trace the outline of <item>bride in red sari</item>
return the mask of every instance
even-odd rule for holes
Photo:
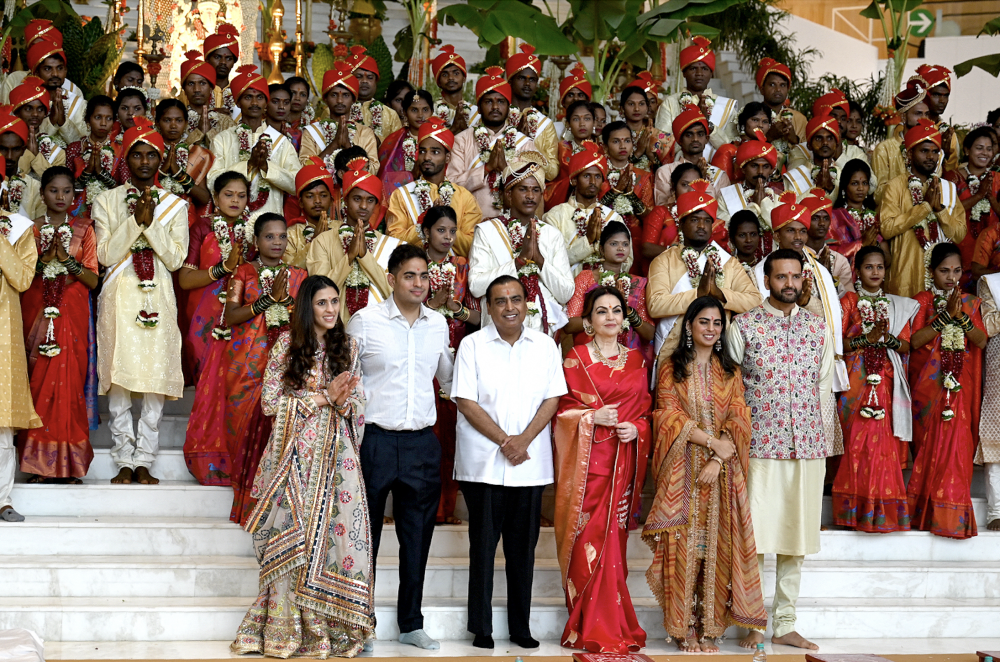
[[[561,640],[563,646],[596,652],[623,653],[640,650],[645,644],[645,633],[639,625],[627,586],[626,548],[630,529],[637,526],[650,442],[650,396],[648,390],[648,369],[641,351],[617,343],[628,304],[616,288],[598,287],[587,294],[582,315],[592,342],[572,348],[563,363],[569,393],[561,398],[554,425],[556,495],[555,528],[558,555],[569,616]]]
[[[405,125],[400,129],[386,137],[382,142],[378,152],[380,167],[378,176],[382,181],[387,197],[397,188],[414,181],[413,172],[416,164],[419,129],[431,115],[433,106],[433,99],[427,91],[421,89],[406,94],[402,101],[404,112],[403,121]]]

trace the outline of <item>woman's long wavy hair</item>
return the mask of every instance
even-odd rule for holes
[[[689,365],[696,357],[694,346],[688,347],[688,342],[691,336],[687,329],[687,324],[692,324],[699,314],[707,308],[713,307],[717,309],[722,320],[722,329],[720,338],[724,338],[727,326],[725,311],[721,302],[713,296],[703,296],[696,299],[691,303],[684,316],[683,320],[678,322],[682,326],[678,345],[671,356],[672,367],[674,382],[681,383],[690,376]],[[736,374],[737,364],[730,356],[723,340],[720,350],[713,347],[712,353],[719,361],[727,376],[731,377]]]
[[[304,389],[309,372],[314,368],[315,355],[319,348],[314,328],[313,299],[320,290],[331,288],[340,294],[339,289],[330,278],[320,275],[313,275],[304,280],[296,296],[295,307],[291,322],[291,340],[284,380],[286,386],[294,390]],[[350,342],[342,321],[339,317],[336,325],[325,332],[324,341],[326,349],[327,369],[331,378],[351,369],[350,361],[351,357]]]

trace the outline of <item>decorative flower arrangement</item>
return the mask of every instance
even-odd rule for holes
[[[201,113],[195,110],[189,109],[187,113],[188,128],[189,132],[199,129],[201,122]],[[211,112],[208,112],[209,129],[214,131],[218,126],[218,119],[215,113]]]
[[[682,109],[689,105],[693,105],[700,108],[702,100],[704,101],[704,110],[706,119],[710,119],[715,105],[715,98],[709,94],[701,95],[686,90],[680,94],[678,101]]]
[[[586,236],[588,222],[592,212],[586,209],[578,208],[573,211],[572,217],[572,221],[575,227],[576,236],[581,238]]]
[[[175,162],[179,169],[178,175],[186,172],[189,162],[189,146],[183,142],[179,142],[174,146],[175,154]],[[160,183],[166,190],[177,195],[183,195],[185,192],[184,188],[175,180],[174,176],[161,174],[160,179]]]
[[[883,346],[870,346],[863,349],[863,362],[866,375],[866,383],[869,387],[869,393],[867,402],[861,409],[860,413],[863,418],[871,418],[877,420],[883,420],[885,416],[885,411],[878,401],[877,388],[882,382],[884,365],[887,357],[887,349]],[[889,302],[880,288],[875,294],[870,295],[862,289],[858,289],[859,294],[858,309],[862,324],[862,333],[866,335],[874,329],[878,322],[889,322]]]
[[[407,131],[401,145],[404,158],[404,170],[407,172],[411,172],[414,168],[416,163],[417,149],[417,140]]]
[[[14,175],[7,178],[7,195],[8,205],[5,210],[13,214],[19,211],[26,187],[26,183],[21,175]]]
[[[456,109],[450,107],[443,99],[439,99],[435,105],[433,115],[442,119],[447,127],[451,127],[456,117]],[[473,115],[473,107],[471,103],[463,100],[461,103],[461,112],[463,117],[468,121]]]
[[[426,241],[420,222],[426,213],[435,203],[431,198],[431,194],[430,189],[431,183],[425,179],[421,178],[414,182],[414,192],[416,197],[418,209],[417,230],[418,235],[422,241]],[[453,184],[446,180],[438,186],[438,193],[437,204],[441,206],[450,206],[454,194],[456,190]]]
[[[925,252],[929,252],[933,248],[933,244],[937,243],[939,238],[939,231],[936,213],[932,212],[923,218],[913,229],[916,236],[921,246]],[[908,180],[908,188],[910,193],[913,206],[919,206],[924,200],[923,183],[915,176],[910,176]]]
[[[290,322],[290,315],[287,307],[279,302],[275,302],[266,309],[264,313],[267,332],[268,347],[272,345],[282,330],[288,327]],[[261,290],[264,295],[270,295],[275,280],[285,265],[271,266],[262,265],[258,273]]]
[[[59,260],[55,259],[44,265],[42,273],[43,283],[43,316],[48,322],[45,339],[39,345],[39,354],[48,357],[55,357],[61,353],[61,348],[56,341],[54,331],[54,320],[62,315],[60,309],[68,276],[68,270]],[[54,241],[58,240],[64,249],[68,253],[73,231],[68,223],[59,224],[58,228],[52,225],[47,214],[40,232],[42,254],[46,253],[51,247]]]
[[[945,407],[942,411],[942,420],[949,421],[954,418],[955,413],[951,406],[951,395],[961,390],[962,386],[958,378],[963,371],[966,348],[966,340],[964,331],[956,323],[948,322],[941,332],[941,364],[942,386],[946,392]],[[933,301],[935,310],[939,312],[946,309],[950,292],[945,292],[933,288],[934,297]]]
[[[474,129],[474,136],[479,152],[479,159],[483,164],[487,163],[494,141],[492,141],[493,135],[483,124]],[[496,136],[496,141],[501,141],[507,161],[514,159],[518,132],[513,126],[505,126]],[[487,176],[487,182],[490,187],[493,199],[493,206],[497,209],[502,209],[503,207],[500,195],[500,172],[490,172]]]
[[[440,262],[431,262],[428,266],[429,284],[431,292],[431,296],[440,291],[444,290],[448,292],[450,297],[453,293],[456,274],[456,268],[451,257],[449,256]],[[455,315],[446,304],[436,309],[436,310],[450,320]]]
[[[539,127],[544,118],[541,112],[534,108],[529,108],[524,111],[512,105],[509,110],[507,121],[508,126],[517,128],[521,122],[522,112],[527,117],[524,128],[524,134],[532,140],[536,137]]]
[[[145,302],[143,307],[137,315],[136,320],[137,325],[146,329],[155,329],[159,323],[159,313],[153,310],[152,293],[156,286],[155,279],[155,254],[143,233],[138,238],[130,247],[133,269],[138,279],[138,287],[145,295]],[[133,217],[141,194],[135,186],[129,183],[125,198],[128,214]],[[160,189],[154,187],[150,190],[154,208],[160,203]]]
[[[866,208],[861,209],[847,208],[847,212],[862,233],[867,230],[877,225],[877,216],[874,211]]]
[[[540,314],[542,322],[540,327],[546,332],[548,328],[547,314],[540,288],[540,270],[537,264],[529,260],[525,265],[518,269],[517,275],[525,289],[527,301],[528,315],[532,316]],[[527,225],[519,220],[502,214],[499,219],[506,227],[509,235],[513,251],[516,255],[521,249],[527,233]],[[537,221],[537,227],[541,227],[541,221]]]
[[[350,316],[368,305],[370,281],[356,258],[352,262],[351,269],[347,277],[345,284],[347,291],[344,298]],[[349,254],[349,247],[354,237],[354,232],[352,227],[348,225],[343,225],[339,228],[338,233],[345,255]],[[369,229],[365,233],[366,250],[370,252],[374,251],[376,237],[375,232]]]
[[[810,171],[810,180],[815,183],[819,174],[822,169],[820,166],[813,165]],[[828,168],[832,181],[837,182],[839,169],[834,165],[830,165]]]
[[[702,275],[702,271],[697,264],[702,253],[693,248],[685,247],[682,251],[681,257],[687,269],[688,274],[692,287],[697,289],[700,283]],[[721,289],[724,285],[725,281],[718,249],[711,244],[702,251],[706,257],[706,268],[709,262],[712,263],[715,269],[715,285]]]

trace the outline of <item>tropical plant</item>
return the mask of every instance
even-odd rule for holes
[[[913,30],[909,23],[909,12],[923,4],[921,0],[874,0],[860,13],[861,17],[879,21],[885,38],[887,51],[887,67],[884,75],[885,81],[882,91],[881,106],[887,107],[891,104],[892,98],[901,88],[903,75],[908,55],[908,40]]]
[[[866,119],[864,129],[858,140],[863,144],[874,146],[887,136],[887,126],[872,116],[879,103],[884,79],[881,75],[876,79],[873,75],[866,80],[855,80],[830,74],[826,74],[817,79],[808,81],[792,88],[789,96],[792,106],[808,113],[817,98],[835,88],[844,92],[848,99],[857,103],[862,108],[862,117]]]
[[[467,0],[467,3],[458,3],[442,8],[438,13],[438,21],[450,25],[460,25],[469,29],[479,38],[479,44],[484,48],[499,44],[509,37],[515,37],[535,46],[537,55],[571,55],[577,52],[578,46],[566,36],[552,15],[541,12],[530,3],[517,0]],[[616,4],[626,0],[602,0],[602,5]]]
[[[962,77],[968,74],[974,66],[996,77],[1000,74],[1000,53],[977,57],[967,60],[955,65],[955,72],[958,77]],[[998,17],[986,23],[983,28],[976,37],[986,34],[994,36],[1000,34],[1000,15]]]

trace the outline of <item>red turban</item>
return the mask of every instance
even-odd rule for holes
[[[939,127],[933,122],[925,118],[921,118],[916,126],[907,130],[904,136],[904,140],[905,148],[908,150],[922,142],[928,141],[933,143],[940,148],[942,145],[942,136]]]
[[[789,68],[785,65],[769,57],[764,57],[759,64],[755,76],[755,81],[758,88],[762,87],[767,76],[772,73],[778,74],[785,78],[791,84],[791,73]]]
[[[335,188],[334,180],[321,158],[317,156],[311,156],[307,164],[301,167],[297,173],[295,179],[296,194],[301,195],[303,189],[314,182],[321,181],[326,185],[332,196]]]
[[[846,113],[850,113],[848,101],[843,92],[837,89],[832,89],[831,91],[817,98],[812,107],[812,115],[816,116],[824,114],[829,114],[835,108],[840,108]]]
[[[508,80],[522,70],[528,68],[532,69],[536,74],[541,75],[542,64],[538,57],[534,55],[535,48],[529,44],[522,44],[519,48],[520,52],[514,54],[508,58],[505,69]]]
[[[586,140],[581,144],[583,150],[575,154],[570,158],[569,167],[569,177],[572,178],[587,169],[594,166],[598,167],[604,176],[607,177],[608,167],[607,159],[602,148],[594,142],[590,140]]]
[[[269,91],[267,81],[257,71],[255,66],[250,64],[241,66],[237,70],[238,74],[230,83],[230,87],[233,95],[233,99],[238,103],[242,95],[248,90],[253,89],[261,92],[269,101]]]
[[[658,86],[657,82],[652,77],[649,71],[645,71],[638,73],[636,79],[629,83],[627,87],[638,87],[643,90],[646,94],[655,93]]]
[[[240,59],[239,31],[231,24],[225,23],[217,27],[216,33],[207,37],[204,43],[204,51],[206,58],[214,51],[223,48],[228,48],[237,59]]]
[[[343,176],[343,193],[345,197],[353,188],[359,188],[374,195],[381,202],[384,194],[382,184],[378,177],[367,171],[366,167],[368,163],[368,159],[363,157],[358,157],[347,164],[348,169]]]
[[[214,87],[217,81],[217,75],[215,68],[205,62],[201,58],[201,54],[197,51],[188,51],[185,55],[187,59],[180,65],[181,79],[182,86],[189,75],[193,74],[201,76],[204,78]]]
[[[44,88],[42,80],[34,76],[26,76],[22,82],[10,91],[9,96],[11,107],[11,113],[16,112],[17,109],[36,100],[41,101],[47,112],[50,107],[50,93]]]
[[[737,168],[741,168],[747,163],[758,158],[764,158],[775,168],[777,164],[777,154],[775,148],[768,142],[761,140],[749,140],[742,142],[737,150],[736,159],[736,164]]]
[[[27,50],[27,60],[30,71],[34,72],[41,63],[47,58],[54,55],[60,56],[65,63],[66,57],[61,44],[61,37],[57,42],[46,38],[42,38],[35,41]]]
[[[440,52],[431,62],[431,67],[435,80],[436,80],[441,70],[448,65],[453,64],[459,68],[463,73],[467,74],[468,72],[464,58],[456,53],[452,45],[445,45],[441,47]]]
[[[684,131],[695,124],[702,124],[707,134],[709,131],[709,123],[698,107],[689,103],[678,116],[673,120],[671,128],[674,139],[679,140]]]
[[[372,72],[378,77],[380,76],[379,68],[377,63],[374,58],[367,54],[367,49],[361,45],[356,45],[351,47],[351,56],[349,60],[352,72],[357,69],[363,69]]]
[[[136,116],[134,120],[135,124],[133,127],[125,131],[123,138],[123,154],[127,157],[132,148],[137,144],[142,142],[150,145],[155,148],[162,158],[165,148],[164,138],[155,130],[152,122],[147,118],[143,116]]]
[[[430,138],[437,141],[446,147],[449,151],[453,150],[455,139],[453,134],[440,118],[432,116],[425,121],[421,126],[418,132],[418,145],[426,139]]]
[[[713,220],[717,220],[718,201],[709,194],[708,190],[711,185],[707,180],[699,179],[690,182],[691,191],[680,195],[677,199],[677,210],[678,220],[698,211],[702,210],[708,213]]]
[[[580,64],[576,64],[573,68],[560,82],[559,93],[560,100],[562,100],[571,89],[578,88],[585,93],[588,98],[592,98],[592,87],[586,78],[586,72]]]
[[[351,65],[343,61],[339,61],[335,63],[334,68],[326,71],[323,76],[322,95],[323,97],[334,87],[340,85],[350,90],[356,99],[358,99],[360,87],[358,80],[353,74],[353,69]]]
[[[693,38],[693,43],[680,51],[680,67],[682,71],[693,63],[701,61],[705,64],[714,72],[716,63],[714,52],[710,47],[711,41],[704,36],[698,35]]]
[[[26,24],[24,32],[25,42],[29,47],[36,39],[43,38],[61,46],[63,43],[63,37],[60,31],[53,25],[51,20],[45,19],[33,19]]]
[[[475,96],[477,101],[490,92],[497,92],[510,101],[512,97],[512,90],[504,75],[504,70],[499,67],[494,66],[486,68],[484,75],[477,80],[475,92]]]
[[[19,118],[13,115],[5,108],[0,110],[0,135],[10,132],[20,137],[26,144],[28,140],[29,130],[27,124]]]
[[[794,191],[785,191],[779,198],[780,203],[771,210],[771,225],[774,232],[794,221],[801,222],[806,228],[810,228],[811,216],[810,208],[805,204],[796,203]]]
[[[941,65],[935,65],[923,64],[916,69],[916,73],[926,82],[928,88],[944,85],[951,91],[951,80],[950,76],[951,70]]]
[[[839,122],[827,112],[829,111],[823,111],[822,113],[810,119],[807,124],[806,133],[807,142],[811,140],[815,133],[824,129],[829,131],[835,135],[838,140],[841,138]]]
[[[806,205],[810,210],[810,215],[814,215],[824,210],[832,213],[833,202],[827,195],[826,191],[821,188],[812,188],[809,193],[800,203]]]

